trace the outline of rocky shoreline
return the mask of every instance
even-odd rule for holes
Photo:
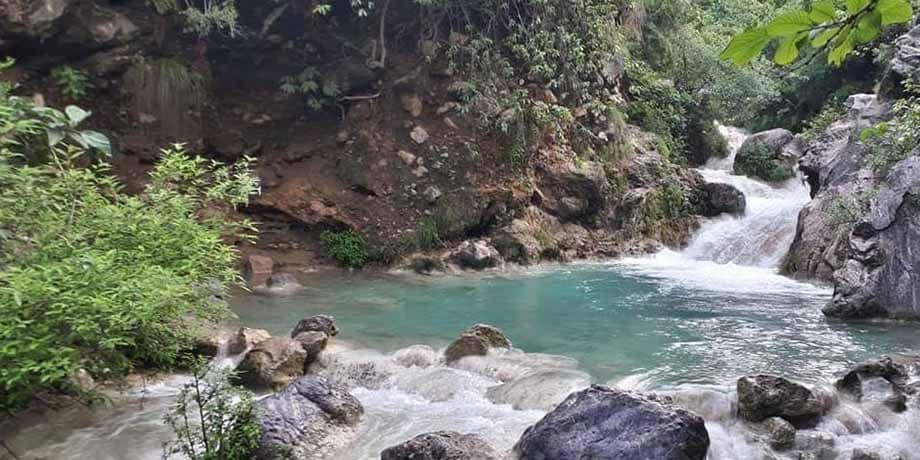
[[[645,394],[592,384],[583,390],[552,396],[544,418],[524,432],[510,452],[500,452],[479,436],[449,430],[421,434],[382,451],[381,459],[466,459],[489,460],[507,458],[544,460],[582,458],[703,460],[711,443],[703,418],[687,409],[685,398],[666,394]],[[241,382],[252,388],[276,392],[258,402],[264,435],[260,459],[278,458],[279,452],[288,452],[301,459],[322,459],[351,442],[361,426],[364,410],[361,403],[350,394],[351,389],[380,382],[388,377],[372,367],[346,370],[336,366],[364,366],[359,363],[349,365],[323,358],[327,344],[339,333],[333,318],[324,314],[303,318],[288,337],[272,338],[267,332],[242,328],[226,340],[227,350],[241,351]],[[897,460],[884,449],[856,448],[843,457],[834,449],[834,434],[827,432],[830,419],[854,433],[862,433],[857,421],[846,414],[852,404],[865,404],[891,414],[920,410],[920,356],[895,356],[866,361],[843,373],[832,387],[810,387],[774,375],[749,375],[738,378],[731,417],[746,425],[752,436],[777,455],[764,458],[829,459],[833,458]],[[426,367],[436,365],[469,367],[467,360],[512,351],[512,341],[494,326],[478,324],[462,332],[442,353],[421,345],[395,357],[398,367]]]

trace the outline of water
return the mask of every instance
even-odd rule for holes
[[[367,411],[354,441],[334,455],[335,459],[373,459],[384,448],[421,433],[444,429],[480,434],[500,450],[508,451],[520,434],[568,394],[595,381],[633,390],[663,392],[705,418],[712,442],[710,460],[758,459],[770,452],[756,431],[733,418],[734,383],[739,376],[754,373],[773,373],[825,388],[837,374],[862,359],[919,349],[916,325],[889,323],[850,324],[826,320],[819,309],[829,298],[829,288],[800,283],[777,275],[775,266],[790,244],[797,211],[809,199],[805,186],[797,179],[775,187],[730,174],[733,156],[708,163],[701,171],[707,180],[731,183],[747,194],[748,209],[744,216],[708,219],[686,250],[605,263],[542,266],[536,269],[446,277],[423,277],[407,274],[314,273],[304,278],[305,291],[287,297],[239,296],[232,301],[241,323],[283,336],[304,316],[321,313],[335,315],[341,331],[314,370],[351,389]],[[122,395],[114,406],[93,411],[69,410],[48,419],[25,421],[7,441],[24,458],[159,459],[159,444],[170,435],[159,421],[184,377],[170,375],[166,380]],[[844,460],[855,447],[867,447],[910,460],[920,460],[920,414],[916,407],[897,415],[878,405],[844,402],[815,429],[800,435],[829,437]],[[514,342],[515,350],[464,360],[452,368],[442,364],[441,351],[461,330],[480,321],[501,327]],[[723,128],[735,151],[744,138],[744,132]]]

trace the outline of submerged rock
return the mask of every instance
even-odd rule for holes
[[[573,394],[536,424],[528,428],[514,447],[514,451],[520,460],[569,460],[573,459],[622,460],[654,459],[659,460],[701,460],[706,457],[710,440],[702,418],[656,398],[596,385],[587,389]]]
[[[346,445],[363,415],[363,408],[359,401],[342,388],[327,382],[324,378],[317,376],[306,376],[299,379],[280,392],[261,400],[257,404],[262,430],[261,447],[257,458],[266,460],[280,458],[313,459],[323,458],[335,449]]]
[[[488,389],[487,396],[490,400],[498,404],[511,404],[515,410],[535,410],[550,411],[570,394],[589,385],[591,380],[589,375],[581,371],[564,369],[556,369],[534,372]]]
[[[481,324],[478,324],[463,332],[453,343],[451,343],[445,351],[445,358],[448,363],[455,361],[467,356],[485,356],[491,348],[511,348],[511,342],[504,334],[501,330],[493,326]]]
[[[422,434],[401,444],[385,449],[381,454],[381,460],[498,460],[500,457],[490,445],[476,435],[466,434],[449,431]]]
[[[797,427],[810,427],[815,425],[824,411],[824,404],[818,396],[808,388],[780,377],[765,375],[741,377],[737,383],[738,405],[738,411],[741,418],[754,422],[761,422],[771,417],[780,417],[790,422]]]

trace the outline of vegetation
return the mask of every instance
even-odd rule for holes
[[[334,259],[343,266],[349,268],[358,269],[364,267],[371,259],[369,247],[364,237],[360,234],[351,230],[337,232],[329,231],[323,232],[320,237],[326,254]]]
[[[917,146],[920,145],[920,91],[916,83],[907,82],[906,86],[909,95],[895,103],[894,110],[895,117],[889,122],[884,122],[864,130],[860,135],[860,139],[868,148],[867,160],[870,166],[879,174],[886,174],[894,164],[916,153]]]
[[[261,430],[252,394],[247,390],[231,385],[233,370],[209,366],[208,360],[200,358],[192,366],[192,381],[184,385],[173,408],[164,418],[164,422],[170,426],[176,435],[176,439],[164,444],[164,458],[182,458],[192,460],[247,460],[254,458],[260,442]]]
[[[295,76],[287,76],[282,79],[280,88],[283,93],[289,95],[299,95],[303,100],[308,110],[317,111],[329,106],[334,106],[338,103],[339,89],[337,84],[333,81],[322,81],[321,76],[315,67],[308,67],[299,74]]]
[[[141,195],[127,195],[103,163],[92,163],[79,139],[64,139],[47,147],[47,140],[55,128],[43,111],[30,106],[27,102],[9,94],[9,85],[0,87],[0,339],[0,408],[11,409],[25,403],[38,391],[79,391],[68,379],[81,367],[97,378],[115,379],[138,365],[166,368],[179,364],[183,352],[192,348],[202,326],[230,315],[221,298],[240,278],[234,267],[237,252],[223,238],[252,230],[250,224],[226,218],[226,211],[245,203],[257,187],[248,162],[227,166],[191,157],[178,145],[164,151],[162,160],[154,166],[148,188]],[[36,144],[45,144],[48,163],[29,157]]]
[[[84,98],[92,87],[89,77],[86,73],[75,69],[69,66],[61,66],[52,70],[51,76],[63,96],[67,99],[74,102],[78,101]]]
[[[218,32],[234,37],[240,33],[238,22],[238,12],[234,0],[147,0],[159,14],[167,14],[176,12],[182,15],[185,25],[186,32],[193,33],[203,38]]]
[[[776,159],[773,150],[767,145],[761,144],[753,147],[753,150],[744,155],[739,155],[736,159],[734,167],[736,173],[748,176],[762,179],[768,182],[781,182],[791,178],[793,174],[789,167],[783,165],[780,161]]]

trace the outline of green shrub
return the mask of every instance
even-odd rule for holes
[[[352,268],[362,268],[371,260],[369,248],[363,236],[350,230],[340,232],[324,231],[321,235],[321,239],[326,254],[334,259],[345,267]]]
[[[39,390],[72,391],[69,378],[78,368],[86,368],[95,378],[110,379],[119,377],[136,365],[170,368],[179,363],[182,352],[191,349],[202,328],[231,314],[221,299],[230,286],[242,280],[234,268],[237,253],[223,238],[253,229],[246,221],[236,222],[221,212],[245,203],[257,184],[250,171],[250,161],[230,167],[189,157],[180,145],[164,151],[162,160],[154,166],[148,188],[140,195],[128,195],[104,165],[85,167],[84,151],[72,143],[50,147],[49,163],[28,164],[23,155],[37,142],[46,142],[34,136],[49,129],[48,121],[22,100],[9,95],[7,87],[0,87],[0,242],[0,368],[0,407],[10,409],[25,403]],[[211,217],[203,220],[197,217],[206,209]]]
[[[295,76],[287,76],[282,78],[280,88],[283,93],[287,95],[297,95],[302,97],[307,109],[314,111],[318,111],[326,107],[334,106],[338,103],[339,89],[338,85],[332,80],[323,81],[318,71],[315,67],[308,67],[299,74]]]
[[[61,66],[52,70],[51,75],[62,95],[70,101],[78,101],[88,95],[88,91],[93,88],[88,75],[84,72],[73,68],[69,66]]]
[[[172,410],[164,416],[164,422],[172,428],[176,436],[174,440],[163,444],[163,459],[177,457],[192,460],[248,460],[254,458],[260,444],[261,428],[252,395],[249,391],[230,385],[234,371],[209,366],[207,360],[199,359],[192,366],[192,381],[184,385]]]
[[[769,146],[760,144],[754,147],[754,150],[743,155],[739,155],[736,159],[734,166],[735,173],[761,179],[770,182],[781,182],[791,178],[793,175],[792,171],[775,158],[772,150]]]
[[[825,104],[821,111],[810,119],[806,124],[806,128],[801,132],[801,136],[807,141],[814,141],[834,123],[842,118],[846,113],[844,104],[839,101],[832,100]]]
[[[884,122],[864,130],[860,135],[860,140],[868,147],[867,162],[875,171],[881,174],[886,174],[893,165],[912,154],[920,143],[920,88],[917,84],[908,82],[906,86],[909,96],[896,102],[894,108],[895,117],[889,122]]]
[[[437,249],[443,245],[440,234],[439,226],[437,220],[432,217],[427,217],[420,221],[415,232],[418,248],[425,250]]]

